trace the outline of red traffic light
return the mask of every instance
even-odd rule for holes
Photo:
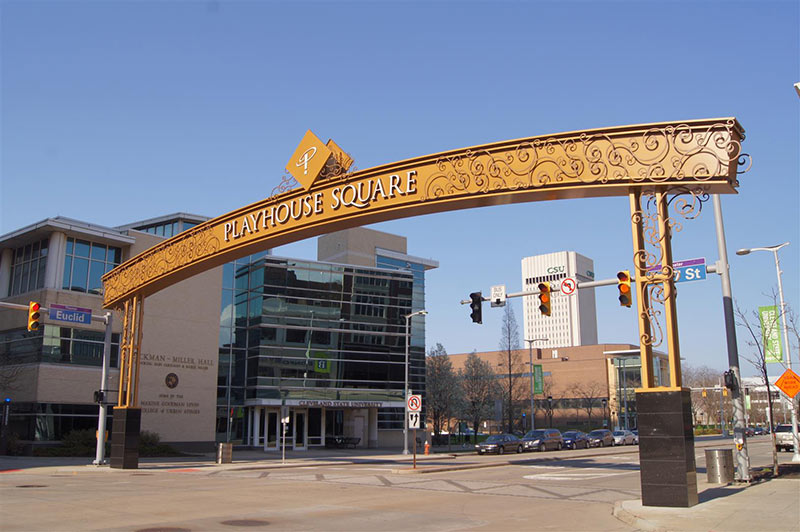
[[[40,326],[40,303],[31,301],[29,304],[29,308],[27,330],[30,331],[37,331]]]

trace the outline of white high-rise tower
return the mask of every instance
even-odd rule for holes
[[[545,316],[540,313],[538,296],[524,296],[524,339],[548,338],[548,341],[535,342],[534,347],[545,348],[566,347],[597,344],[597,324],[594,288],[577,290],[573,295],[565,295],[560,292],[552,292],[551,316]],[[594,281],[593,261],[573,251],[561,251],[552,253],[522,258],[522,281],[523,291],[535,290],[540,282],[551,282],[551,290],[560,288],[561,282],[568,277],[580,282]]]

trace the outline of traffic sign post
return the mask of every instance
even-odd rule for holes
[[[491,286],[491,307],[502,307],[506,305],[506,289],[505,285]]]
[[[49,308],[49,318],[52,320],[63,321],[72,323],[87,324],[91,323],[92,319],[92,309],[56,304],[51,304]]]
[[[567,277],[568,278],[563,279],[561,283],[560,290],[564,295],[572,295],[576,292],[577,288],[577,283],[575,279]]]
[[[410,412],[420,412],[422,407],[422,400],[421,395],[410,395],[407,402],[407,410]]]

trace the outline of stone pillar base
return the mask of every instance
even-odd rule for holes
[[[138,450],[141,420],[141,409],[135,408],[113,408],[113,421],[111,445],[110,467],[120,469],[138,469]]]
[[[696,505],[698,500],[690,390],[679,391],[652,391],[644,392],[636,391],[636,401],[640,447],[640,466],[642,501],[643,506],[676,507],[690,507]]]

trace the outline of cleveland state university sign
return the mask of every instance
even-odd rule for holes
[[[143,298],[185,278],[255,252],[330,232],[398,218],[468,208],[524,202],[604,196],[627,196],[634,190],[658,190],[666,193],[688,189],[710,193],[735,193],[738,166],[742,163],[741,144],[744,131],[734,118],[629,126],[547,135],[487,144],[409,159],[364,170],[348,172],[353,159],[330,140],[325,145],[309,131],[286,167],[301,186],[277,192],[268,198],[213,219],[173,237],[124,262],[104,276],[104,307],[118,307],[135,295]]]

